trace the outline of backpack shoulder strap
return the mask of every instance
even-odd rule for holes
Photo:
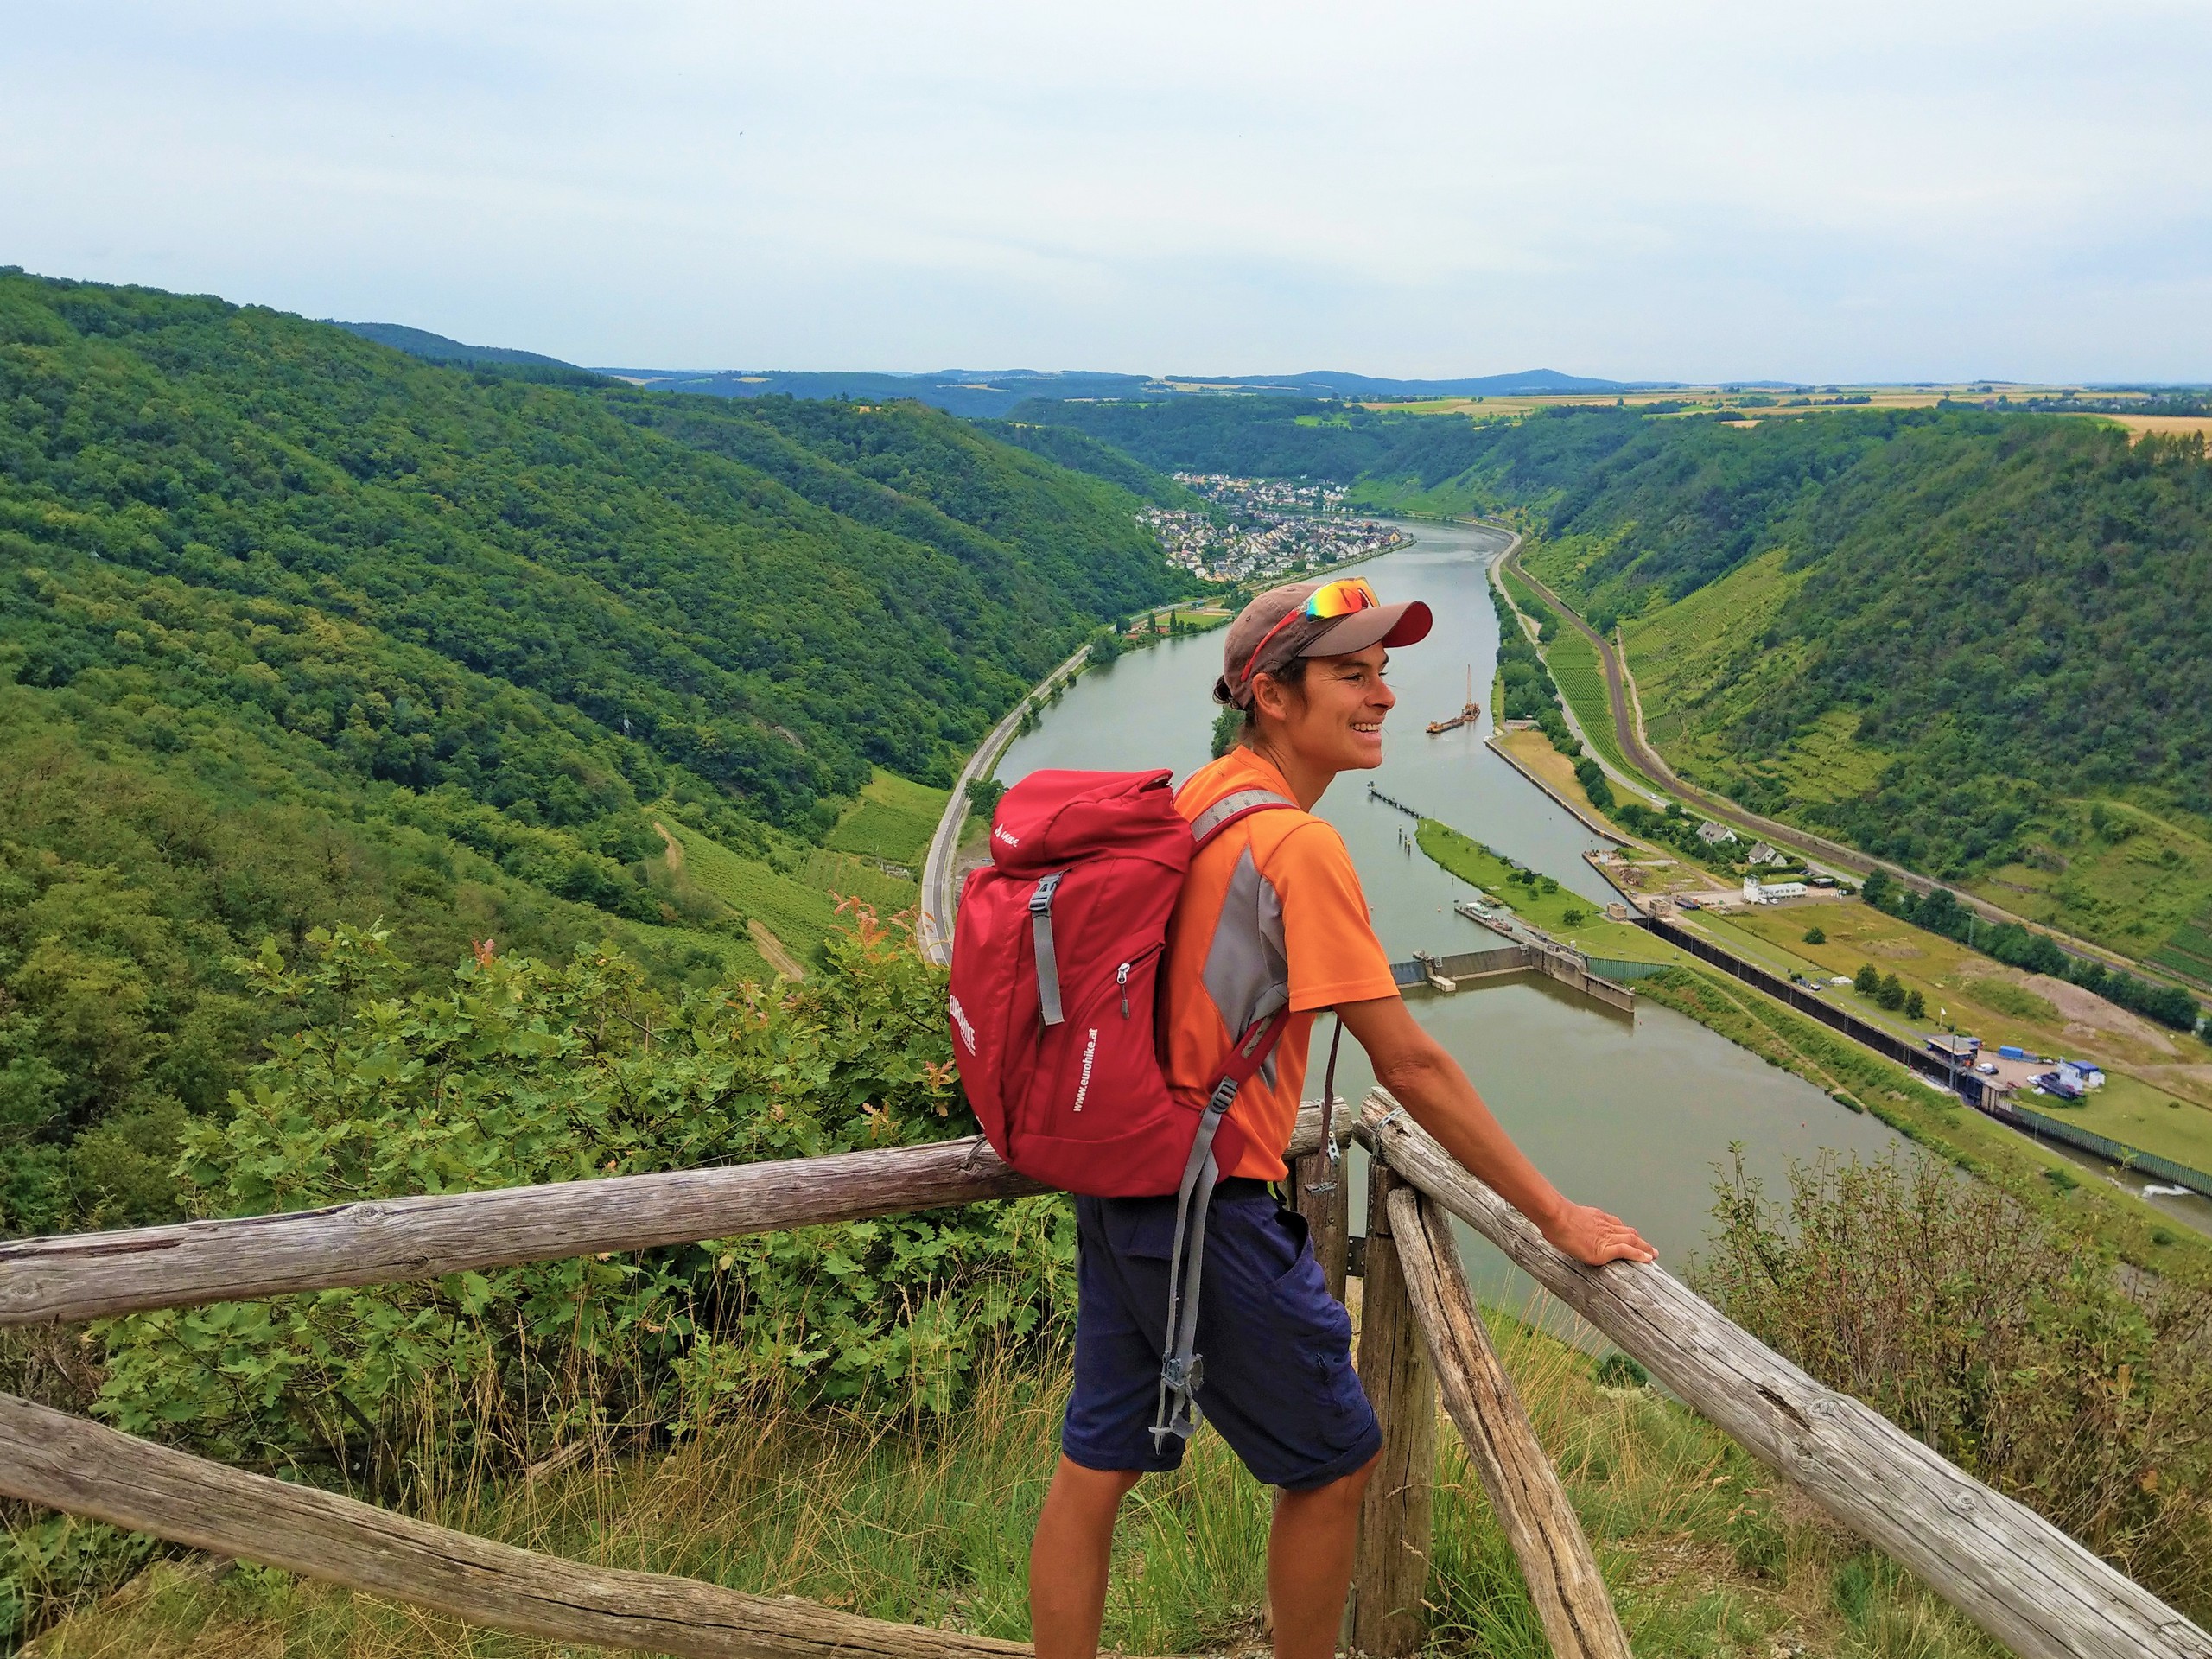
[[[1191,828],[1196,847],[1202,849],[1220,832],[1245,817],[1259,811],[1279,809],[1299,810],[1296,802],[1266,789],[1251,788],[1235,791],[1211,805],[1192,820]]]

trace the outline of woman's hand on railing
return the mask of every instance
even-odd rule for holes
[[[1563,1202],[1551,1216],[1538,1222],[1545,1238],[1561,1252],[1588,1266],[1599,1266],[1615,1261],[1656,1262],[1657,1252],[1630,1225],[1599,1208]]]

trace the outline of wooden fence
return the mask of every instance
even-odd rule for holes
[[[1406,1655],[1421,1640],[1437,1396],[1459,1430],[1510,1540],[1555,1655],[1619,1659],[1630,1650],[1573,1513],[1489,1344],[1463,1274],[1447,1217],[1459,1217],[1821,1507],[1885,1550],[2021,1656],[2212,1659],[2212,1638],[2023,1506],[1989,1491],[1855,1401],[1833,1393],[1765,1348],[1655,1265],[1584,1268],[1560,1255],[1377,1090],[1353,1129],[1372,1154],[1359,1366],[1387,1438],[1363,1512],[1352,1605],[1352,1644],[1370,1655]],[[795,1599],[760,1598],[686,1579],[594,1567],[475,1537],[308,1488],[250,1474],[0,1394],[0,1494],[531,1636],[708,1659],[988,1659],[1028,1652],[1019,1644],[867,1619]],[[419,1198],[0,1245],[0,1323],[22,1324],[405,1279],[578,1254],[641,1249],[1014,1196],[1038,1190],[975,1140],[835,1157]],[[1332,1287],[1342,1290],[1347,1249],[1344,1182],[1322,1183],[1319,1110],[1308,1107],[1294,1141],[1293,1201],[1308,1216]]]

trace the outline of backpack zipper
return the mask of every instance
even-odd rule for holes
[[[1133,963],[1124,962],[1118,966],[1116,976],[1116,982],[1121,992],[1121,1015],[1125,1020],[1130,1016],[1130,1008],[1127,987]]]

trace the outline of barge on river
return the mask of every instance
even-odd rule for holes
[[[1426,728],[1429,734],[1439,734],[1464,727],[1472,727],[1481,711],[1472,694],[1471,664],[1469,668],[1466,701],[1459,715],[1446,720],[1430,722]]]

